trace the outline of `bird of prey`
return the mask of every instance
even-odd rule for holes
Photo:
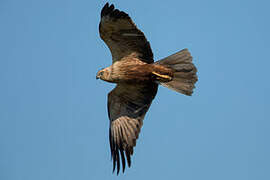
[[[119,174],[121,163],[123,174],[125,170],[126,164],[130,167],[131,163],[131,155],[133,155],[133,149],[136,144],[143,122],[144,117],[157,93],[158,85],[162,85],[175,91],[189,96],[193,93],[194,85],[197,81],[196,68],[192,62],[192,57],[186,48],[172,55],[158,61],[154,62],[153,55],[150,45],[143,32],[138,29],[127,13],[114,8],[114,4],[110,5],[107,2],[101,11],[101,20],[99,26],[99,31],[101,39],[106,43],[109,48],[112,55],[112,65],[97,72],[96,78],[112,83],[116,83],[116,87],[108,94],[108,101],[107,106],[110,123],[109,136],[111,155],[113,162],[113,172],[117,169],[117,174]]]

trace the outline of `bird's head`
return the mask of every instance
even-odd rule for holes
[[[101,69],[101,70],[97,72],[96,79],[100,79],[106,81],[110,81],[110,69],[108,68],[103,68],[105,69]]]

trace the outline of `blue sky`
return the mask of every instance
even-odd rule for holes
[[[198,70],[199,81],[192,97],[185,96],[161,87],[146,117],[132,160],[132,168],[128,169],[123,176],[122,172],[117,178],[133,180],[143,179],[228,180],[270,180],[270,149],[269,140],[270,136],[269,109],[270,105],[269,60],[270,44],[269,1],[230,0],[224,1],[208,0],[202,1],[198,0],[182,1],[175,0],[161,1],[114,1],[115,6],[129,14],[137,25],[145,34],[150,42],[156,60],[163,58],[184,48],[188,48],[191,52]],[[31,0],[0,0],[0,84],[0,180],[81,180],[116,179],[116,174],[112,174],[112,163],[110,159],[108,132],[109,123],[106,106],[108,92],[115,86],[95,79],[96,71],[111,64],[111,56],[109,50],[99,37],[98,30],[101,9],[107,1],[75,0],[49,0],[45,1]]]

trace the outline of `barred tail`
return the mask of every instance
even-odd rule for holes
[[[160,82],[161,85],[183,94],[191,96],[196,85],[194,85],[197,81],[198,79],[196,74],[197,70],[195,66],[192,62],[192,57],[187,49],[184,49],[172,55],[158,61],[154,63],[156,64],[163,65],[172,69],[173,69],[174,75],[173,73],[173,78],[171,81],[167,82]]]

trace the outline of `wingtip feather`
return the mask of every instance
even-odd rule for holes
[[[127,13],[124,12],[117,9],[116,10],[114,4],[109,5],[108,1],[104,6],[101,11],[101,18],[108,15],[113,18],[130,18]]]

